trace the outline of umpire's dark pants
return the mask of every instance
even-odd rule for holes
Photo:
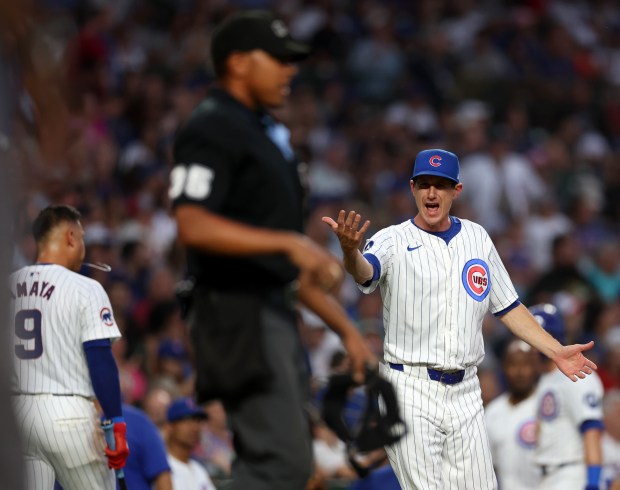
[[[293,314],[268,305],[262,305],[260,312],[263,343],[268,362],[273,374],[273,379],[269,389],[263,393],[255,394],[236,402],[224,402],[234,436],[237,457],[232,468],[233,483],[226,490],[304,490],[312,469],[312,447],[308,421],[304,408],[309,396],[307,368]]]

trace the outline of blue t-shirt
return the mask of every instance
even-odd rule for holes
[[[124,404],[122,408],[127,427],[127,438],[130,451],[124,470],[127,487],[133,490],[151,490],[151,484],[157,476],[166,471],[170,471],[164,443],[157,428],[144,412],[135,407]]]

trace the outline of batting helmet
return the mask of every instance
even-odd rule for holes
[[[554,305],[546,303],[548,304],[540,304],[530,307],[529,310],[543,328],[547,332],[562,344],[565,344],[565,329],[564,322],[560,313]]]

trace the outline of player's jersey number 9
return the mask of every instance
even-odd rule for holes
[[[15,334],[17,338],[24,341],[15,345],[15,355],[22,360],[30,360],[39,358],[43,353],[42,330],[42,315],[40,311],[36,309],[27,309],[16,312],[14,321],[15,329]]]

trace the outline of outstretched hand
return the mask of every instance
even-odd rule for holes
[[[337,236],[344,254],[347,255],[359,249],[365,234],[370,224],[370,220],[366,220],[360,229],[361,215],[354,211],[350,211],[347,217],[345,210],[340,210],[336,223],[331,217],[323,217],[322,221],[328,224]]]
[[[596,364],[584,356],[582,352],[591,349],[594,344],[593,340],[586,344],[576,344],[565,346],[556,354],[552,357],[552,361],[557,365],[561,372],[574,382],[579,378],[583,379],[597,369]]]

